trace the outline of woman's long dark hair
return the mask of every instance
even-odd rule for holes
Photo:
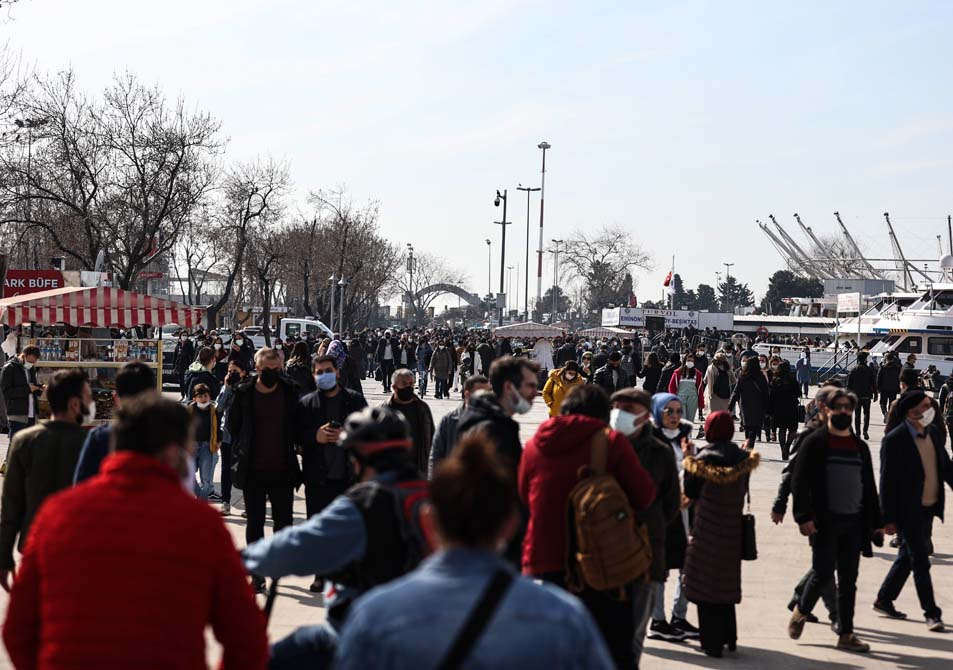
[[[299,341],[295,343],[292,351],[292,355],[286,365],[301,365],[308,368],[311,368],[311,356],[309,347],[307,342],[303,341]]]
[[[694,362],[694,355],[690,353],[687,353],[682,356],[680,370],[680,378],[685,379],[690,378],[694,379],[695,375],[695,371],[694,367],[690,369],[685,365],[689,358]]]
[[[789,383],[796,383],[796,380],[791,369],[790,363],[786,360],[782,360],[779,364],[777,369],[774,374],[772,381],[772,385],[780,386]]]
[[[658,355],[654,352],[649,353],[647,358],[645,367],[660,367],[660,363]]]
[[[759,359],[756,357],[749,357],[745,362],[740,377],[744,379],[752,378],[756,379],[759,375],[764,380],[764,375],[762,374]]]

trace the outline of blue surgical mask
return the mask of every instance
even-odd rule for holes
[[[327,373],[322,373],[315,376],[315,381],[318,388],[319,389],[324,391],[333,389],[337,384],[337,374],[334,372],[325,372]]]

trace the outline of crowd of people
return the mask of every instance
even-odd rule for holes
[[[794,589],[788,633],[797,640],[823,598],[840,650],[869,651],[853,627],[859,557],[890,534],[898,538],[898,554],[872,606],[886,617],[905,618],[893,603],[912,573],[929,631],[944,630],[930,577],[932,519],[944,513],[944,483],[953,487],[953,467],[946,449],[953,381],[940,401],[926,395],[921,373],[890,360],[875,370],[862,356],[844,384],[827,380],[805,406],[812,379],[809,347],[796,365],[710,332],[631,338],[498,339],[483,331],[426,330],[370,331],[323,340],[295,338],[257,349],[240,330],[227,343],[213,330],[182,334],[174,355],[182,393],[180,403],[156,392],[151,368],[132,361],[116,377],[114,421],[88,431],[92,393],[82,370],[62,370],[43,388],[30,372],[40,353],[27,346],[0,371],[11,439],[0,510],[0,586],[12,592],[2,635],[15,668],[205,667],[204,627],[209,624],[224,648],[224,668],[639,668],[645,638],[674,642],[697,640],[703,653],[718,658],[740,643],[735,608],[742,600],[742,561],[757,558],[753,521],[744,511],[750,478],[762,460],[756,443],[776,442],[785,467],[770,518],[783,524],[789,500],[800,533],[811,539],[812,565]],[[268,647],[265,615],[254,600],[289,574],[309,578],[316,603],[328,609],[325,624],[301,628]],[[880,397],[886,424],[878,482],[867,443],[870,403]],[[244,495],[245,548],[237,554],[221,517],[231,516],[233,488]],[[524,445],[517,417],[542,401],[550,414]],[[432,390],[435,398],[459,398],[459,405],[436,422],[425,396]],[[375,378],[387,400],[371,408],[362,389]],[[293,523],[294,492],[303,486],[307,520]],[[43,393],[53,419],[36,424]],[[274,533],[264,532],[269,506]],[[213,474],[221,460],[219,492]]]

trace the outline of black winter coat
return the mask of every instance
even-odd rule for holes
[[[793,518],[798,525],[812,520],[820,532],[829,524],[831,515],[827,502],[827,468],[826,457],[830,436],[828,426],[822,426],[805,437],[801,443],[792,474],[791,485],[793,496]],[[870,540],[875,530],[884,527],[873,471],[870,450],[864,441],[852,435],[857,443],[862,462],[861,470],[863,489],[861,514],[865,525],[863,552],[866,557],[872,555]]]
[[[661,370],[656,387],[652,393],[667,392],[671,378],[675,371],[680,366],[669,362],[664,365]]]
[[[458,436],[462,436],[467,431],[475,428],[484,431],[496,447],[497,454],[503,457],[513,468],[513,473],[517,471],[522,453],[522,448],[519,432],[519,424],[513,419],[506,415],[495,396],[489,393],[484,393],[471,398],[466,409],[462,413],[458,422],[457,431]]]
[[[905,421],[884,436],[881,449],[880,496],[885,523],[893,523],[902,526],[916,519],[920,514],[924,480],[924,470],[917,446]],[[953,465],[936,428],[930,425],[926,432],[931,436],[935,451],[939,489],[938,500],[932,511],[933,515],[943,519],[945,499],[945,483],[953,488]]]
[[[13,357],[5,364],[0,372],[0,391],[6,410],[7,416],[28,416],[30,391],[29,384],[37,385],[36,368],[27,370],[19,357]],[[35,416],[39,416],[39,401],[42,391],[33,392]]]
[[[628,375],[625,372],[621,367],[615,368],[607,364],[597,369],[593,376],[592,383],[602,387],[605,392],[610,396],[617,391],[630,386]],[[613,381],[613,371],[617,372],[617,379],[615,383]]]
[[[221,384],[213,372],[203,368],[202,370],[195,372],[188,371],[185,378],[186,398],[191,400],[193,389],[200,384],[204,384],[209,387],[211,399],[217,398],[221,388]]]
[[[293,428],[295,442],[301,447],[303,480],[309,484],[321,483],[329,479],[338,481],[350,479],[350,468],[347,457],[342,446],[335,444],[318,444],[316,440],[318,429],[332,420],[342,423],[349,414],[367,407],[367,403],[363,396],[349,389],[341,388],[342,402],[341,413],[337,416],[329,416],[322,401],[322,392],[316,390],[302,396],[298,402]]]
[[[400,342],[398,338],[394,337],[388,338],[383,337],[378,341],[376,353],[376,360],[380,363],[384,361],[385,347],[390,347],[392,355],[392,360],[395,364],[399,361],[400,347]]]
[[[651,581],[664,582],[666,569],[666,528],[679,517],[681,498],[681,492],[677,467],[671,447],[666,443],[656,438],[650,426],[646,425],[635,438],[629,438],[643,467],[647,470],[656,486],[657,494],[652,504],[639,515],[646,526],[650,539],[653,556],[649,573]]]
[[[294,361],[287,364],[285,372],[290,379],[295,382],[299,396],[303,396],[316,390],[316,384],[313,377],[310,366],[302,362]]]
[[[253,406],[257,376],[253,375],[234,388],[235,397],[227,416],[227,428],[232,441],[232,461],[233,483],[236,488],[244,489],[250,472],[252,452],[255,442],[255,434],[258,429],[274,430],[275,426],[256,427],[254,420],[254,410]],[[284,427],[287,456],[287,470],[285,475],[288,482],[296,488],[302,483],[300,467],[296,456],[294,428],[296,421],[298,394],[295,385],[285,375],[281,375],[276,393],[283,393],[285,402],[286,414]]]
[[[877,394],[877,373],[866,364],[862,365],[858,364],[849,373],[847,379],[846,387],[857,395],[859,399],[870,399]]]
[[[651,394],[658,392],[659,383],[662,372],[662,366],[652,366],[650,367],[643,367],[639,375],[645,379],[642,385],[643,390],[644,390]]]
[[[898,362],[892,364],[882,365],[877,374],[876,385],[878,392],[882,394],[893,395],[899,393],[900,389],[900,382],[899,382],[901,366]]]
[[[746,428],[756,428],[764,425],[769,399],[769,391],[767,382],[762,374],[758,373],[749,377],[741,377],[736,385],[729,402],[729,407],[733,410],[736,404],[740,404],[743,423]]]
[[[775,378],[769,386],[769,395],[768,412],[771,416],[775,428],[793,429],[797,427],[797,408],[800,404],[801,388],[792,376],[786,379]]]
[[[182,375],[194,360],[196,355],[195,346],[191,339],[187,339],[178,343],[177,342],[174,352],[173,368]]]

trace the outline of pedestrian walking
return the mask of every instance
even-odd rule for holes
[[[450,344],[445,341],[441,341],[431,356],[428,365],[429,372],[433,375],[435,386],[435,399],[449,399],[450,387],[450,381],[453,374],[454,364],[453,356]]]
[[[39,402],[44,388],[37,381],[35,365],[41,356],[41,350],[36,345],[28,345],[16,356],[11,357],[0,371],[0,393],[5,407],[8,429],[8,445],[12,445],[14,437],[18,431],[35,425],[39,412]],[[0,475],[5,472],[9,456],[8,454],[0,468]]]
[[[311,393],[316,390],[315,381],[312,370],[312,356],[308,344],[303,341],[299,341],[294,344],[291,357],[287,360],[285,371],[288,377],[296,384],[299,397]]]
[[[199,484],[195,488],[196,495],[204,500],[208,500],[214,492],[214,472],[218,459],[219,443],[219,419],[216,406],[211,399],[210,389],[204,384],[197,384],[192,391],[193,397],[189,407],[195,426],[196,456],[195,470],[199,473]],[[195,472],[191,475],[193,486]]]
[[[563,402],[560,415],[544,422],[527,444],[519,470],[519,495],[529,512],[529,522],[523,545],[523,573],[566,588],[574,585],[567,581],[566,560],[569,543],[569,529],[566,522],[566,514],[570,493],[578,481],[580,470],[591,463],[594,439],[609,440],[604,471],[615,478],[636,514],[646,510],[655,498],[655,486],[624,435],[607,429],[610,412],[609,400],[602,389],[594,385],[582,385],[571,390]],[[633,599],[640,599],[644,608],[651,596],[647,581],[641,579],[625,585],[617,592],[603,591],[584,583],[577,594],[594,618],[617,667],[634,668],[633,642],[635,631],[635,615]]]
[[[704,375],[704,395],[706,405],[711,412],[728,410],[732,387],[734,383],[734,379],[729,358],[722,352],[717,352],[713,358]]]
[[[442,417],[435,431],[431,448],[428,469],[428,477],[432,478],[437,465],[452,453],[458,443],[459,425],[460,419],[469,405],[471,397],[478,392],[491,392],[489,380],[481,375],[473,375],[467,378],[463,385],[463,402],[453,410]]]
[[[381,378],[384,393],[389,393],[391,389],[391,380],[396,364],[400,349],[400,342],[388,329],[378,343],[376,359],[380,369]]]
[[[194,398],[194,388],[201,383],[208,387],[213,397],[217,396],[220,389],[220,384],[213,373],[217,360],[214,350],[210,347],[203,347],[198,351],[195,361],[187,368],[184,384],[185,394],[184,398],[190,401]]]
[[[86,436],[82,424],[95,413],[95,405],[86,375],[81,369],[60,370],[54,374],[47,390],[47,396],[53,419],[18,431],[9,449],[7,469],[0,498],[0,585],[8,592],[14,573],[14,547],[23,552],[35,517],[45,500],[57,492],[70,487]]]
[[[741,420],[747,445],[753,445],[757,440],[765,423],[765,417],[769,400],[769,387],[765,376],[761,368],[757,357],[748,357],[743,365],[742,370],[729,402],[729,410],[733,415],[736,405],[740,405]]]
[[[403,415],[407,421],[410,428],[410,434],[413,445],[411,453],[411,461],[421,474],[427,472],[430,450],[432,443],[435,427],[430,407],[414,393],[414,373],[408,368],[398,368],[393,374],[391,387],[393,392],[390,398],[382,406]]]
[[[795,437],[798,423],[798,409],[800,405],[800,393],[801,389],[795,378],[787,361],[782,361],[774,372],[769,388],[768,405],[768,411],[772,418],[772,423],[776,431],[782,460],[788,460],[790,453],[790,449]]]
[[[933,517],[943,518],[945,495],[944,482],[953,489],[953,466],[934,425],[936,412],[931,399],[921,390],[917,389],[904,394],[897,402],[897,412],[904,417],[904,422],[885,435],[881,452],[880,493],[886,533],[901,537],[899,552],[879,591],[874,609],[892,618],[906,618],[904,614],[895,609],[894,604],[912,571],[918,597],[929,632],[940,632],[944,630],[941,610],[936,603],[930,569]]]
[[[680,365],[681,359],[677,353],[673,352],[668,357],[668,361],[663,367],[660,374],[658,384],[655,393],[663,393],[668,391],[671,380],[676,371]]]
[[[872,555],[871,543],[876,533],[882,538],[883,525],[869,449],[863,441],[851,432],[852,415],[857,403],[856,396],[844,389],[835,389],[828,398],[828,423],[807,436],[800,447],[792,476],[793,514],[803,536],[811,537],[813,575],[806,585],[789,621],[788,630],[791,639],[799,639],[806,621],[822,591],[837,572],[838,610],[838,649],[866,653],[871,647],[857,638],[853,625],[860,554]]]
[[[680,367],[675,370],[670,380],[667,391],[678,396],[682,403],[684,420],[694,423],[698,411],[704,409],[703,379],[701,371],[695,369],[694,354],[686,353],[682,358]]]
[[[628,387],[628,381],[621,367],[622,354],[619,352],[612,352],[608,357],[608,363],[597,369],[593,377],[593,384],[600,386],[608,396],[615,392],[624,388]]]
[[[758,452],[742,450],[733,442],[734,424],[729,412],[719,411],[710,414],[705,425],[705,433],[708,444],[694,456],[686,456],[684,466],[684,493],[693,502],[692,531],[688,543],[684,568],[684,591],[688,600],[696,604],[698,612],[700,644],[707,656],[721,657],[725,646],[731,651],[737,648],[737,629],[735,606],[741,602],[741,565],[743,544],[742,515],[750,474],[760,463]]]
[[[228,361],[226,378],[216,401],[220,422],[221,434],[220,448],[221,474],[221,494],[222,502],[221,513],[227,517],[231,512],[231,495],[233,471],[232,446],[234,439],[229,430],[229,413],[235,398],[235,389],[246,380],[248,374],[235,357]]]
[[[295,449],[294,427],[298,396],[295,384],[285,375],[277,352],[270,348],[263,348],[255,353],[256,375],[234,387],[235,398],[228,413],[228,432],[232,440],[232,457],[233,485],[243,491],[247,521],[245,532],[246,544],[252,544],[264,536],[266,503],[270,502],[273,527],[275,532],[293,523],[293,490],[300,486],[302,479]],[[264,592],[264,576],[252,575],[252,582],[257,591]]]
[[[656,353],[652,352],[647,357],[645,365],[637,376],[645,378],[641,388],[651,395],[657,392],[660,378],[662,373],[662,366]]]
[[[542,397],[548,408],[550,417],[557,416],[560,412],[561,403],[570,390],[576,386],[585,385],[585,380],[580,376],[578,364],[574,360],[570,360],[563,367],[550,371],[542,392]]]
[[[174,350],[173,363],[173,367],[180,385],[180,393],[183,400],[187,398],[186,374],[190,365],[194,362],[196,353],[195,344],[190,338],[187,331],[183,330],[178,333],[178,341]]]
[[[887,352],[879,369],[876,380],[877,392],[880,398],[880,405],[884,419],[886,419],[889,409],[896,398],[900,391],[900,378],[901,366],[895,352]]]
[[[856,366],[849,372],[846,387],[858,397],[858,408],[855,414],[855,434],[863,436],[863,440],[869,440],[870,409],[872,400],[877,397],[877,372],[867,365],[868,353],[863,351],[858,353]],[[861,430],[861,414],[863,414],[863,430]]]
[[[430,344],[428,338],[424,336],[417,345],[415,351],[416,369],[418,380],[418,392],[421,398],[426,397],[428,386],[428,381],[430,374],[430,368],[431,358],[434,352],[434,348]]]
[[[805,347],[799,356],[795,366],[796,381],[801,385],[801,395],[805,398],[809,397],[809,390],[811,382],[812,372],[811,356],[809,347]]]

